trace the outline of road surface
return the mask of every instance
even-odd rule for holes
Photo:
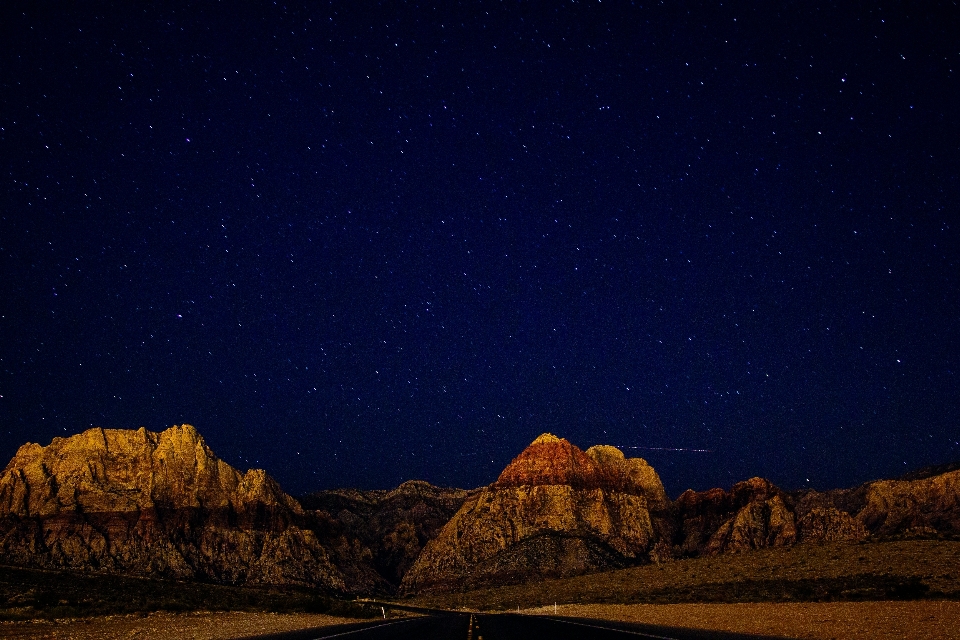
[[[256,640],[320,640],[324,639],[363,640],[535,640],[543,637],[552,640],[612,640],[616,639],[703,640],[723,640],[773,638],[769,636],[760,636],[711,631],[672,628],[601,620],[508,614],[482,614],[448,613],[446,614],[343,625],[260,636]]]

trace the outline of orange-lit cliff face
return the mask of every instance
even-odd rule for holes
[[[467,501],[434,540],[430,542],[404,578],[403,588],[407,591],[441,590],[467,584],[476,586],[536,578],[571,575],[646,561],[658,537],[650,512],[668,506],[661,482],[651,468],[642,460],[628,460],[613,447],[596,447],[586,451],[550,434],[542,434],[509,464],[495,483]]]
[[[146,431],[92,429],[67,439],[57,438],[49,446],[23,445],[0,476],[0,552],[7,563],[54,568],[89,569],[108,572],[207,580],[236,584],[300,584],[320,586],[339,591],[368,590],[376,587],[378,578],[339,551],[337,539],[320,542],[298,502],[288,495],[262,469],[241,473],[216,457],[193,427],[182,424],[158,433]]]
[[[819,493],[811,491],[787,493],[762,477],[738,482],[729,490],[687,491],[671,504],[655,471],[641,459],[628,459],[614,447],[598,445],[584,451],[563,439],[544,433],[515,458],[493,484],[468,500],[425,549],[404,578],[402,589],[409,592],[439,591],[587,573],[637,563],[690,556],[741,553],[753,549],[790,546],[799,542],[856,541],[872,535],[893,535],[907,531],[960,533],[960,470],[909,481],[878,481],[856,489]]]
[[[601,486],[602,480],[600,469],[584,452],[564,439],[545,433],[538,437],[503,470],[493,486],[503,488],[526,486],[565,485],[577,489],[595,489]]]
[[[181,424],[161,432],[95,429],[46,445],[24,444],[0,475],[0,558],[4,563],[49,568],[67,568],[239,584],[300,584],[353,593],[389,593],[399,584],[409,594],[579,574],[670,558],[735,553],[802,542],[861,540],[869,536],[960,534],[960,469],[910,479],[877,481],[850,490],[785,492],[763,478],[751,478],[727,490],[688,491],[671,503],[654,469],[640,458],[627,458],[616,448],[599,444],[585,450],[548,433],[537,438],[509,464],[491,486],[468,492],[411,481],[392,491],[328,491],[305,497],[306,510],[261,469],[242,473],[216,457],[193,427]]]
[[[545,433],[536,439],[503,470],[493,486],[502,488],[525,486],[564,485],[579,490],[601,489],[626,493],[645,497],[652,509],[663,509],[670,503],[657,473],[641,458],[626,458],[620,450],[608,445],[595,445],[585,452],[564,439]]]
[[[209,510],[228,509],[239,514],[257,510],[261,517],[269,510],[281,518],[301,513],[300,505],[289,496],[262,470],[250,470],[243,474],[216,457],[192,425],[180,425],[155,434],[142,428],[136,431],[93,428],[70,438],[56,438],[47,448],[30,442],[20,448],[0,478],[0,513],[28,517],[43,517],[71,512],[123,512],[148,510],[157,507],[176,509],[201,508]]]

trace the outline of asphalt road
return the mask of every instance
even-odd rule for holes
[[[447,614],[328,627],[261,636],[256,640],[314,640],[341,638],[348,640],[536,640],[540,638],[555,640],[659,639],[664,640],[725,640],[771,638],[773,637],[664,627],[600,620],[507,614],[492,615],[476,614]]]

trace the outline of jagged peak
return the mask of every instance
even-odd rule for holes
[[[499,486],[569,485],[577,487],[598,487],[598,467],[584,452],[567,440],[545,433],[538,437],[503,470],[495,484]]]
[[[163,433],[167,433],[180,435],[186,437],[203,440],[202,436],[194,426],[188,423],[184,423],[180,425],[173,425],[167,428]],[[142,426],[141,429],[145,429]]]
[[[564,440],[550,433],[546,432],[536,438],[531,444],[531,446],[541,444],[558,443]]]
[[[29,443],[21,447],[0,476],[0,516],[4,512],[33,515],[50,515],[64,510],[103,511],[134,511],[158,506],[220,508],[260,502],[270,505],[281,503],[296,513],[298,508],[264,470],[252,469],[242,473],[217,457],[192,424],[173,425],[159,434],[145,429],[107,429],[95,427],[66,438],[55,438],[46,447]],[[27,486],[32,479],[53,477],[55,482],[34,486]]]
[[[625,460],[625,456],[621,450],[611,445],[595,445],[586,450],[586,454],[598,464],[602,465],[610,461],[615,462],[621,462]]]

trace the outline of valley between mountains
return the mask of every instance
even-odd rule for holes
[[[470,606],[463,594],[476,593],[476,606],[511,607],[522,598],[556,601],[682,602],[738,599],[736,589],[707,588],[712,584],[741,585],[740,599],[757,600],[959,597],[960,471],[949,466],[848,489],[786,491],[761,478],[746,479],[729,488],[685,493],[671,501],[654,469],[640,458],[627,458],[616,448],[599,444],[583,450],[562,438],[543,433],[515,458],[490,486],[469,490],[438,487],[412,480],[390,491],[333,490],[292,498],[264,470],[239,471],[217,457],[194,427],[182,424],[163,431],[94,429],[44,445],[24,444],[0,475],[0,563],[11,568],[181,581],[235,587],[308,588],[333,596],[405,597],[447,606]],[[875,559],[896,547],[901,556],[920,555],[910,570],[899,571]],[[7,608],[17,605],[7,593]]]

